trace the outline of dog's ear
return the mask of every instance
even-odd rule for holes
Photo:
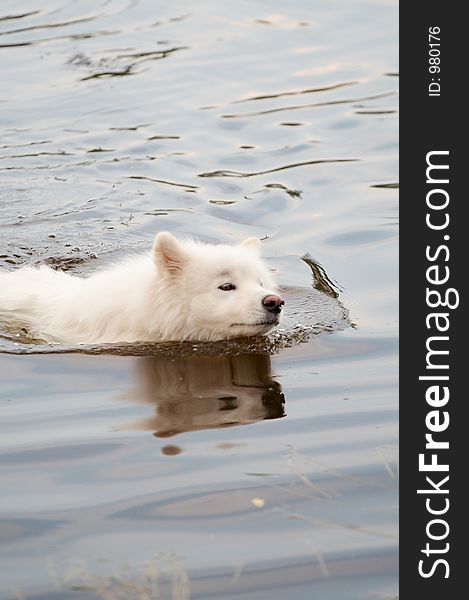
[[[260,255],[261,251],[261,243],[259,239],[254,237],[250,237],[246,239],[240,244],[240,245],[247,248],[253,252],[257,255]]]
[[[153,246],[153,257],[156,265],[161,267],[165,270],[172,274],[178,274],[182,269],[187,258],[184,249],[175,237],[168,232],[159,232],[155,238]]]

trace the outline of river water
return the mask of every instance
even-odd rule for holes
[[[0,433],[0,598],[36,600],[175,600],[392,599],[397,597],[398,456],[397,451],[397,224],[398,220],[397,125],[397,3],[389,1],[244,1],[52,0],[2,1],[0,8],[0,56],[3,64],[0,91],[0,268],[46,263],[82,275],[130,252],[148,250],[158,229],[213,242],[237,242],[252,234],[263,239],[263,252],[287,299],[283,328],[267,340],[218,344],[180,344],[74,348],[41,344],[5,327],[0,335],[1,410]]]

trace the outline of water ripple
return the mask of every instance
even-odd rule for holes
[[[1,44],[0,43],[0,48],[10,48],[21,47],[63,40],[78,40],[94,38],[101,36],[115,35],[120,32],[117,30],[101,30],[87,33],[83,33],[55,36],[33,40]]]
[[[114,354],[124,356],[148,356],[185,357],[197,355],[208,356],[236,356],[240,354],[266,352],[273,355],[284,349],[306,342],[319,335],[328,334],[351,327],[348,311],[338,300],[338,295],[322,267],[312,268],[311,264],[318,265],[307,255],[304,259],[310,267],[313,275],[313,289],[287,286],[280,289],[288,307],[280,328],[267,336],[248,338],[240,338],[216,342],[175,342],[151,343],[83,344],[76,345],[46,344],[40,340],[32,340],[25,331],[11,326],[7,329],[0,330],[0,352],[15,354],[54,353]]]
[[[241,178],[252,177],[271,173],[308,165],[331,163],[356,162],[361,159],[324,159],[322,160],[318,160],[304,161],[257,172],[243,172],[227,170],[219,170],[198,174],[198,177],[203,177],[207,178],[212,177],[234,177]]]
[[[351,81],[331,85],[292,91],[253,96],[246,98],[232,101],[230,104],[235,104],[252,101],[271,99],[284,97],[291,96],[295,96],[328,91],[338,89],[340,88],[358,84],[358,81]]]
[[[128,179],[147,180],[156,183],[173,186],[185,188],[195,191],[200,187],[192,185],[173,182],[166,180],[158,179],[147,176],[132,175],[127,177]]]
[[[69,26],[85,22],[89,22],[101,17],[103,15],[94,15],[96,16],[84,17],[73,20],[55,23],[42,24],[10,30],[0,32],[0,35],[7,35],[26,32],[27,31],[41,30],[42,29],[59,28]],[[28,14],[34,14],[33,12]]]
[[[19,19],[37,14],[38,14],[42,11],[37,10],[24,13],[18,14],[8,15],[1,17],[0,18],[0,22],[3,21]]]
[[[384,98],[393,96],[397,93],[394,91],[368,96],[356,98],[351,98],[339,100],[334,100],[322,102],[288,106],[284,107],[280,107],[258,111],[221,115],[221,118],[240,118],[264,115],[287,111],[300,110],[310,108],[320,107],[353,103]]]

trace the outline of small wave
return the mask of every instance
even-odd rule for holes
[[[323,86],[298,90],[253,96],[247,98],[231,101],[230,104],[235,104],[253,101],[272,99],[280,98],[290,96],[296,96],[329,91],[357,84],[357,81],[352,81],[348,82],[340,83],[327,86]]]
[[[212,177],[237,177],[241,178],[250,177],[272,173],[298,167],[310,165],[330,163],[355,162],[360,159],[324,159],[322,160],[318,160],[304,161],[257,172],[245,172],[226,170],[219,170],[198,174],[198,177],[203,177],[207,178]]]
[[[288,111],[328,106],[354,103],[384,98],[395,95],[394,91],[358,98],[352,98],[337,100],[333,100],[321,102],[279,107],[258,111],[239,113],[227,114],[221,115],[221,118],[240,118],[264,115]]]
[[[148,343],[82,344],[74,345],[45,343],[43,340],[30,338],[27,331],[19,324],[9,323],[8,329],[0,332],[0,352],[11,354],[61,353],[108,354],[127,356],[152,356],[185,357],[197,355],[206,356],[235,356],[241,354],[264,353],[275,354],[286,348],[310,341],[315,336],[333,333],[352,326],[347,309],[338,300],[336,295],[325,293],[321,290],[299,287],[284,287],[280,290],[288,307],[280,328],[268,335],[250,338],[239,338],[214,342],[199,342],[195,341]]]

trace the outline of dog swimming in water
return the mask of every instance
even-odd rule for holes
[[[261,242],[252,236],[238,245],[208,244],[192,240],[179,240],[168,232],[158,232],[151,251],[142,255],[132,256],[84,277],[76,276],[44,266],[36,267],[23,267],[14,271],[0,271],[0,319],[7,323],[12,322],[26,329],[30,335],[48,342],[97,344],[121,342],[186,340],[211,341],[249,336],[264,335],[279,323],[284,302],[277,292],[270,272],[260,257]]]

